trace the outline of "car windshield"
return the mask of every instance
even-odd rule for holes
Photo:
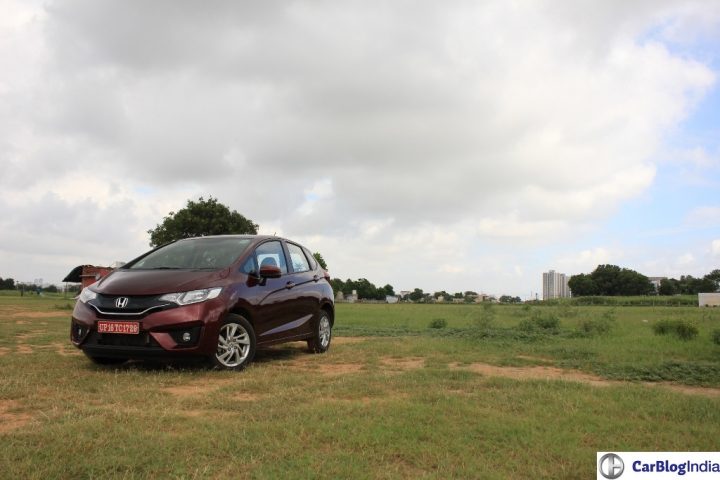
[[[232,264],[243,252],[252,241],[248,239],[234,237],[224,238],[214,237],[210,238],[200,238],[181,240],[163,247],[128,265],[124,268],[133,269],[157,270],[168,269],[190,269],[213,270],[225,268]]]

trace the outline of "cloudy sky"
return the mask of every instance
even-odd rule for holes
[[[59,282],[75,265],[129,260],[148,249],[148,230],[192,199],[211,196],[260,224],[261,233],[285,235],[324,255],[333,276],[391,284],[398,290],[471,290],[528,297],[541,290],[541,272],[553,269],[570,274],[589,272],[601,263],[613,263],[652,276],[703,275],[720,265],[720,1],[546,1],[206,1],[0,0],[0,277]]]

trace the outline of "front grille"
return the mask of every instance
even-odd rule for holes
[[[98,313],[98,317],[105,318],[132,317],[138,318],[153,312],[177,307],[176,304],[160,300],[158,296],[133,296],[107,295],[99,294],[96,298],[88,302]],[[122,307],[118,306],[117,300],[122,298]]]
[[[162,348],[148,332],[142,332],[136,335],[110,334],[100,334],[93,330],[88,337],[85,345],[119,346],[126,347]]]

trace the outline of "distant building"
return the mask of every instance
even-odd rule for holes
[[[568,284],[568,278],[564,273],[560,273],[550,270],[549,272],[543,273],[543,300],[559,298],[569,298],[571,294]]]
[[[699,307],[715,307],[720,306],[720,293],[699,293],[698,295]]]
[[[109,267],[86,265],[81,265],[74,268],[63,280],[63,282],[77,283],[81,283],[83,289],[84,288],[93,284],[101,278],[105,276],[113,270],[113,268]]]
[[[656,292],[659,292],[660,287],[662,279],[663,280],[668,278],[666,277],[647,277],[650,282],[654,287]]]

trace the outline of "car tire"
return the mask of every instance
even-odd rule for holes
[[[330,315],[325,310],[321,310],[317,320],[314,325],[313,337],[307,341],[309,350],[313,353],[324,353],[329,349],[332,338],[332,323],[330,319]]]
[[[105,366],[119,365],[124,363],[128,361],[128,358],[102,357],[86,355],[92,362],[98,365]]]
[[[256,339],[254,330],[249,322],[243,316],[235,314],[230,314],[223,323],[218,332],[216,352],[211,356],[211,360],[215,368],[225,370],[233,370],[238,371],[243,369],[253,360],[256,349]]]

